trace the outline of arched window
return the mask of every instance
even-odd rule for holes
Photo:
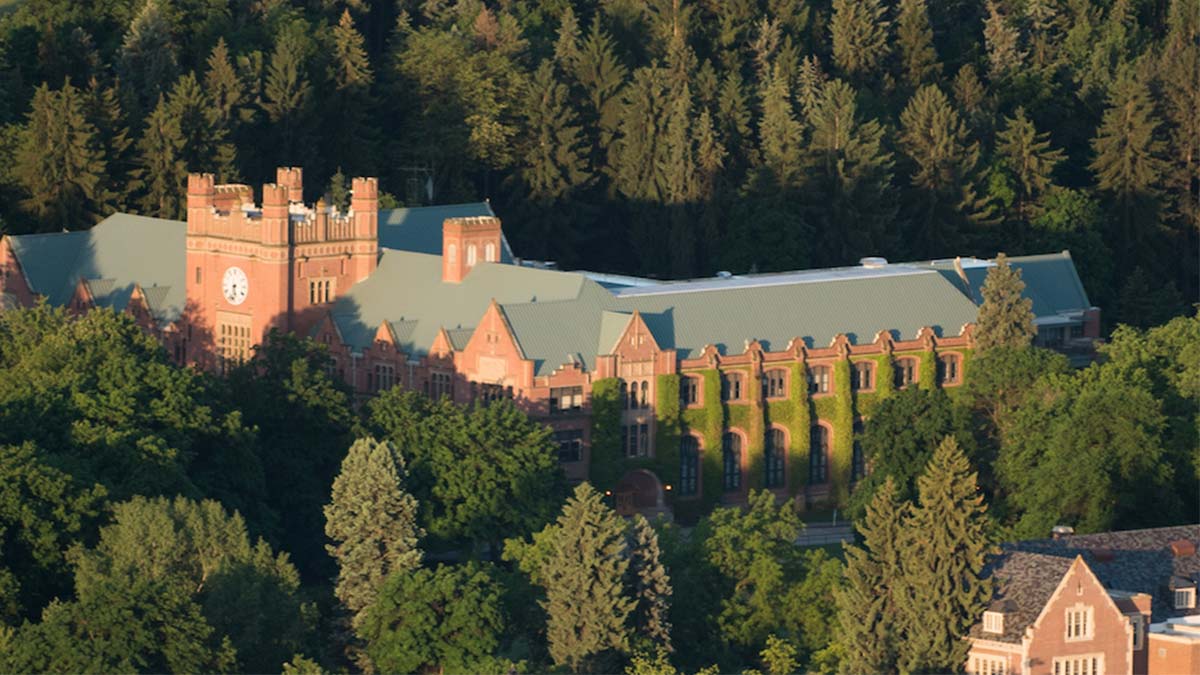
[[[629,399],[628,384],[621,380],[619,389],[620,393],[620,402],[621,408],[626,409],[629,407]]]
[[[851,372],[851,385],[853,390],[858,391],[868,391],[874,389],[874,363],[870,361],[859,361],[854,363]]]
[[[687,406],[691,406],[700,403],[700,378],[693,376],[685,376],[681,378],[681,391],[680,395],[682,405]]]
[[[781,488],[785,486],[785,459],[787,448],[785,434],[781,429],[772,428],[768,432],[764,449],[765,461],[765,488]]]
[[[956,354],[946,354],[939,357],[937,365],[937,369],[938,381],[940,385],[954,385],[960,383],[960,357]]]
[[[467,263],[468,267],[474,266],[477,261],[477,250],[476,245],[472,244],[467,247]]]
[[[485,247],[485,261],[490,262],[496,262],[496,251],[495,244],[491,242],[488,242]]]
[[[851,481],[856,482],[866,476],[866,466],[865,455],[862,447],[861,438],[863,430],[863,422],[860,420],[854,422],[853,430],[854,434],[853,443],[852,468]]]
[[[638,397],[638,383],[635,381],[629,383],[628,388],[629,393],[628,404],[628,409],[635,409],[639,408]]]
[[[457,260],[457,245],[453,243],[450,243],[447,248],[447,256],[449,263],[456,264]]]
[[[697,494],[699,473],[699,441],[695,436],[687,435],[681,438],[681,448],[680,455],[681,459],[679,492],[680,496],[693,496]]]
[[[894,383],[896,389],[903,389],[917,381],[917,361],[915,358],[907,357],[896,360],[894,371]]]
[[[723,487],[726,492],[735,492],[741,489],[741,463],[742,445],[741,438],[737,433],[728,432],[723,435]]]
[[[650,408],[649,397],[650,399],[649,392],[648,381],[645,380],[640,383],[641,393],[641,408]]]
[[[824,484],[828,482],[828,472],[830,441],[828,429],[821,425],[814,425],[811,430],[809,483],[813,485]]]

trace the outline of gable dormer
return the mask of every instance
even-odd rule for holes
[[[499,262],[502,242],[501,225],[500,220],[493,216],[474,216],[470,217],[448,218],[443,222],[442,281],[448,283],[461,283],[475,265],[481,262]]]

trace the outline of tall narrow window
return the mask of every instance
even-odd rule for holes
[[[764,484],[766,488],[782,488],[785,484],[785,458],[787,449],[784,431],[777,429],[770,429],[766,437],[764,450],[765,478]]]
[[[477,261],[477,250],[476,245],[472,244],[467,247],[467,266],[471,267],[475,265]]]
[[[640,385],[641,393],[641,408],[650,408],[650,403],[649,386],[647,380],[643,380]]]
[[[683,496],[694,496],[698,489],[699,465],[699,443],[696,437],[688,435],[682,437],[680,453],[681,460],[679,494]]]
[[[939,357],[937,365],[937,372],[939,384],[944,386],[958,384],[960,380],[960,357],[956,354],[946,354]]]
[[[727,373],[722,376],[722,400],[727,401],[737,401],[742,399],[743,395],[743,376],[739,373]]]
[[[896,360],[894,371],[894,380],[895,388],[899,389],[903,389],[917,381],[917,360],[914,358],[901,358]]]
[[[772,369],[764,372],[763,385],[763,392],[766,398],[786,398],[788,394],[787,389],[787,374],[785,370],[781,369]]]
[[[723,487],[726,492],[735,492],[740,490],[742,473],[741,466],[741,455],[742,451],[741,437],[735,433],[729,432],[723,435]]]
[[[813,485],[820,485],[828,482],[828,474],[829,452],[830,446],[828,429],[821,425],[814,425],[811,430],[809,478],[809,483]]]
[[[831,369],[827,366],[811,366],[808,371],[809,389],[810,394],[824,394],[830,392],[831,382]]]
[[[490,262],[496,262],[496,249],[494,243],[488,242],[485,247],[485,261]]]
[[[555,432],[554,438],[558,446],[558,455],[560,463],[567,463],[580,461],[582,454],[583,431],[576,429],[574,430],[564,430]]]
[[[695,405],[699,403],[699,378],[692,376],[685,376],[681,378],[681,391],[680,393],[682,405],[687,406]]]
[[[853,390],[858,391],[867,391],[874,388],[874,363],[870,361],[860,361],[854,363],[851,372],[851,385]]]
[[[856,482],[866,476],[866,463],[861,441],[861,437],[863,430],[863,425],[861,420],[855,422],[853,427],[852,466],[852,471],[851,478],[852,482]]]
[[[446,256],[450,264],[456,264],[457,260],[457,247],[455,243],[450,243],[447,247]]]

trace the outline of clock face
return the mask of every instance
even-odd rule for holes
[[[248,293],[248,279],[245,273],[239,268],[235,266],[226,270],[223,277],[222,288],[225,299],[232,305],[241,305],[245,300]]]

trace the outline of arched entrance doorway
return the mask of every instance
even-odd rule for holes
[[[663,508],[663,489],[661,483],[656,475],[646,469],[636,469],[628,472],[618,481],[613,491],[616,510],[620,515],[629,516],[639,512],[645,513],[659,511]]]

